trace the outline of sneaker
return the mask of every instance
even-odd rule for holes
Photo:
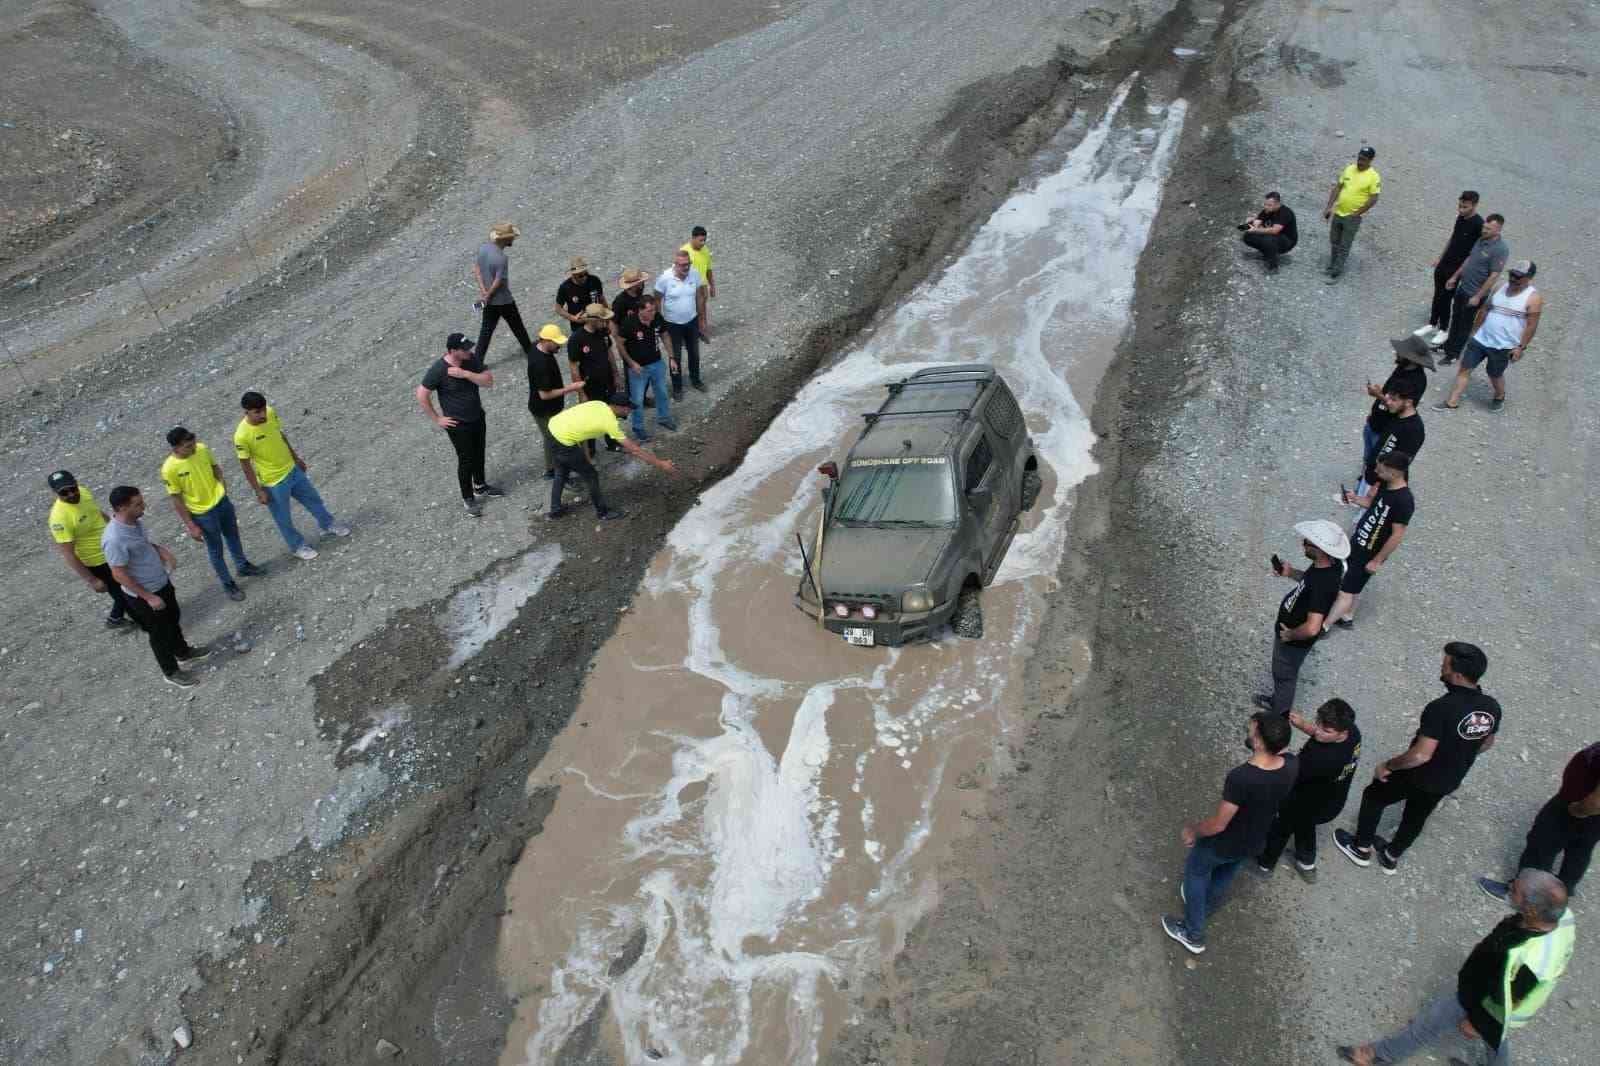
[[[1334,626],[1344,630],[1353,630],[1355,624],[1353,618],[1345,617],[1333,622]]]
[[[482,516],[482,505],[475,499],[462,501],[466,515],[477,518]],[[298,550],[295,554],[299,554]]]
[[[1252,873],[1264,880],[1270,879],[1273,875],[1274,871],[1272,867],[1268,867],[1258,861],[1254,861],[1249,864]]]
[[[701,380],[691,380],[690,385],[697,391],[704,393],[707,391],[706,387]]]
[[[610,521],[619,520],[625,517],[625,512],[617,509],[608,508],[599,512],[598,516],[601,521]]]
[[[1181,879],[1178,885],[1178,889],[1180,897],[1180,901],[1186,905],[1186,895],[1185,884]]]
[[[1262,709],[1270,711],[1272,708],[1272,695],[1267,693],[1257,693],[1251,697],[1251,702]]]
[[[125,615],[108,614],[104,620],[105,627],[109,629],[119,629],[127,625],[129,621]]]
[[[243,601],[246,597],[244,592],[236,583],[224,586],[225,595],[231,600],[235,602]]]
[[[1354,835],[1343,829],[1335,829],[1334,834],[1334,842],[1337,848],[1346,855],[1348,859],[1356,865],[1364,868],[1370,866],[1372,861],[1372,854],[1371,849],[1362,850],[1356,847]]]
[[[327,528],[325,532],[334,536],[342,538],[348,537],[352,534],[352,530],[346,525],[335,523]]]
[[[675,386],[672,391],[672,397],[675,402],[681,402],[683,395],[683,391],[681,386]]]
[[[1315,884],[1318,878],[1316,862],[1307,865],[1302,863],[1296,859],[1294,865],[1297,873],[1303,881],[1309,884]]]
[[[555,474],[554,469],[548,469],[544,472],[543,476],[545,480],[554,480]]]
[[[549,519],[559,519],[569,513],[569,508],[562,507],[547,511],[546,516]]]
[[[255,576],[262,576],[266,574],[266,569],[253,563],[248,562],[243,565],[238,567],[237,571],[240,576],[254,577]]]
[[[1459,405],[1453,406],[1446,401],[1442,400],[1435,403],[1432,407],[1436,410],[1447,411],[1453,411],[1457,410]]]
[[[1435,332],[1435,328],[1431,324],[1427,324],[1412,331],[1412,336],[1425,337],[1431,336]]]
[[[1437,361],[1439,366],[1448,365],[1457,361],[1459,357],[1454,355],[1445,354]]]
[[[1204,942],[1193,938],[1182,921],[1163,914],[1161,918],[1161,925],[1167,936],[1177,942],[1191,953],[1196,955],[1204,953],[1206,949]]]
[[[308,545],[303,544],[291,553],[296,557],[305,561],[310,561],[316,559],[319,553]],[[469,512],[472,508],[469,504]]]
[[[489,484],[475,487],[474,492],[477,496],[486,497],[502,497],[506,494],[499,488]]]
[[[212,649],[206,645],[198,648],[191,648],[188,655],[178,655],[177,658],[180,663],[190,663],[202,661],[208,658],[212,655]]]
[[[1484,877],[1479,877],[1476,882],[1479,888],[1488,896],[1503,903],[1509,903],[1509,895],[1510,883],[1499,881]]]
[[[1436,329],[1428,340],[1431,347],[1438,347],[1443,345],[1448,338],[1449,334],[1447,330],[1443,329]]]
[[[1390,855],[1388,851],[1388,842],[1378,836],[1375,840],[1375,848],[1376,856],[1383,873],[1388,876],[1397,875],[1399,858]]]
[[[658,429],[664,429],[673,432],[677,432],[680,428],[675,420],[662,420],[658,419],[656,424]]]
[[[1506,397],[1492,398],[1489,406],[1492,411],[1498,411],[1503,409],[1506,403]]]
[[[190,689],[198,686],[198,680],[181,670],[180,670],[172,674],[164,676],[165,682],[181,689]]]
[[[652,436],[648,433],[641,430],[634,430],[634,438],[641,443],[652,441]]]

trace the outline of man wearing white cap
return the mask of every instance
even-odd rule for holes
[[[1325,620],[1337,597],[1343,575],[1342,561],[1350,555],[1350,544],[1345,532],[1332,521],[1317,519],[1296,524],[1293,529],[1302,539],[1303,552],[1312,564],[1303,570],[1293,568],[1274,555],[1271,560],[1272,569],[1279,576],[1296,580],[1297,584],[1281,601],[1276,620],[1276,639],[1270,666],[1274,687],[1271,694],[1258,694],[1253,699],[1257,706],[1287,716],[1294,702],[1300,667],[1322,633]]]
[[[1476,366],[1485,361],[1492,391],[1491,410],[1501,410],[1506,400],[1504,377],[1507,367],[1523,357],[1534,339],[1543,309],[1543,298],[1531,284],[1538,267],[1531,260],[1521,260],[1510,264],[1507,272],[1509,280],[1479,306],[1471,337],[1462,352],[1458,372],[1449,396],[1437,406],[1445,410],[1455,410]]]

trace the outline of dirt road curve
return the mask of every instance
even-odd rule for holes
[[[719,965],[746,982],[746,1060],[927,1064],[1332,1062],[1331,1043],[1391,1028],[1451,980],[1464,952],[1498,916],[1471,877],[1504,871],[1567,753],[1594,739],[1588,473],[1596,429],[1580,342],[1600,329],[1592,256],[1599,30],[1588,5],[1553,0],[1462,15],[1451,5],[967,3],[687,2],[675,6],[55,0],[0,15],[0,144],[0,434],[8,619],[1,641],[0,1060],[33,1063],[360,1063],[397,1049],[407,1062],[608,1064],[724,1046],[727,987],[694,985]],[[838,870],[818,899],[848,901],[832,919],[791,924],[799,905],[708,926],[743,932],[701,956],[697,921],[737,877],[666,894],[633,850],[612,884],[596,874],[619,826],[654,825],[656,853],[693,874],[698,838],[598,775],[668,766],[676,804],[743,827],[716,762],[715,686],[745,678],[866,669],[833,647],[776,655],[754,596],[780,595],[796,561],[756,544],[725,563],[713,641],[671,612],[697,552],[668,534],[789,505],[766,429],[817,369],[892,324],[896,301],[953,261],[1017,183],[1045,178],[1094,129],[1119,146],[1083,190],[1136,188],[1164,129],[1182,130],[1134,287],[1103,300],[1135,315],[1119,348],[1045,330],[1043,360],[1092,414],[1099,471],[1073,493],[1060,568],[993,590],[1022,645],[993,719],[952,732],[842,687],[825,730],[817,700],[770,706],[745,738],[815,809],[764,800],[803,834],[845,810],[851,825],[794,871]],[[1469,186],[1506,217],[1513,255],[1535,258],[1551,311],[1501,413],[1488,412],[1481,380],[1451,415],[1428,408],[1413,535],[1363,600],[1361,623],[1319,645],[1302,676],[1302,703],[1350,699],[1366,733],[1365,767],[1405,745],[1448,638],[1483,644],[1507,731],[1390,879],[1323,849],[1321,883],[1241,881],[1197,960],[1161,937],[1156,916],[1175,907],[1179,824],[1209,811],[1265,668],[1277,588],[1261,560],[1292,547],[1290,523],[1325,515],[1358,456],[1363,380],[1384,371],[1388,338],[1418,326],[1454,194]],[[610,288],[623,265],[659,270],[694,222],[710,227],[719,272],[705,396],[689,394],[680,434],[657,438],[683,480],[618,461],[602,467],[628,520],[548,526],[520,364],[503,330],[491,353],[489,472],[507,491],[476,524],[460,513],[446,442],[410,408],[410,388],[448,331],[474,325],[466,256],[498,217],[522,224],[511,275],[525,318],[545,321],[567,256],[586,253]],[[232,474],[247,549],[270,570],[230,604],[158,497],[163,432],[181,421],[224,454],[243,389],[268,393],[334,511],[357,533],[297,562]],[[97,492],[130,481],[152,494],[151,532],[178,551],[186,627],[218,648],[193,695],[163,687],[141,639],[100,629],[103,602],[71,579],[45,535],[45,472],[64,465]],[[1363,140],[1377,144],[1385,191],[1338,286],[1322,284],[1319,209],[1330,178]],[[1519,1062],[1585,1064],[1600,978],[1582,933],[1573,971],[1519,1044]],[[1275,279],[1240,254],[1231,225],[1270,186],[1300,213],[1303,242]],[[873,895],[875,851],[922,830],[877,747],[933,798],[901,902]],[[697,664],[658,716],[634,671]],[[904,335],[948,353],[1001,338],[978,320],[973,336]],[[654,899],[691,900],[695,913],[650,924]],[[815,982],[789,982],[788,960],[824,960]],[[646,809],[644,821],[601,803],[608,791]]]

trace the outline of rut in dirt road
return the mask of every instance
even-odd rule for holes
[[[1107,359],[1126,331],[1136,268],[1187,108],[1182,100],[1148,104],[1145,116],[1129,114],[1136,75],[1122,85],[1095,126],[1071,125],[1046,157],[1056,168],[1004,203],[959,258],[888,317],[868,342],[807,385],[729,477],[705,494],[652,564],[643,592],[598,658],[571,731],[557,740],[535,783],[562,785],[557,806],[513,873],[499,947],[508,992],[521,999],[505,1062],[551,1062],[599,1010],[610,1012],[600,1038],[620,1061],[815,1062],[847,1015],[847,979],[891,955],[932,898],[931,860],[960,819],[952,807],[957,775],[971,776],[1015,717],[1015,678],[1031,650],[1042,598],[1062,553],[1067,490],[1091,472],[1092,432],[1067,377],[1077,362]],[[815,526],[815,464],[843,453],[884,386],[925,365],[964,361],[995,363],[1019,397],[1045,471],[1045,489],[984,599],[987,636],[885,652],[848,648],[789,605],[801,567],[793,533]],[[643,953],[619,975],[612,962],[643,930]]]

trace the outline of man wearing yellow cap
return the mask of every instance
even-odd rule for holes
[[[545,479],[555,477],[555,458],[558,446],[549,429],[550,419],[564,410],[566,395],[582,391],[586,382],[580,377],[575,377],[571,384],[564,383],[556,354],[570,339],[554,324],[545,324],[528,353],[529,394],[528,409],[538,428],[545,457]]]

